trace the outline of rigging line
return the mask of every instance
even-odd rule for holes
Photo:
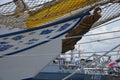
[[[11,3],[11,2],[10,1],[10,3]],[[35,3],[35,2],[34,1],[34,3]]]
[[[120,32],[120,30],[118,30],[114,31],[106,32],[93,34],[83,35],[85,36],[82,35],[78,36],[67,37],[64,39],[74,38],[83,37],[81,36],[85,37],[90,36],[100,35],[104,34],[108,34],[113,33]]]
[[[111,21],[98,26],[99,27],[93,27],[95,28],[91,29],[92,30],[105,26],[115,22],[119,21],[120,19],[116,19],[118,20]]]
[[[105,18],[110,17],[110,16],[118,11],[120,7],[117,6],[113,7],[113,4],[111,7],[113,8],[110,8],[108,13]],[[116,5],[117,5],[117,4],[116,3]],[[109,12],[110,12],[110,13],[109,14]]]
[[[112,5],[114,4],[107,4],[106,6],[101,9],[103,9],[111,6]]]
[[[105,17],[104,14],[103,14],[103,17],[99,20],[99,21],[105,20],[102,18]],[[113,4],[108,8],[107,9],[110,9],[110,7],[114,5],[115,6],[115,4]],[[109,18],[110,16],[108,17],[109,14],[105,16],[107,16],[107,18]],[[111,18],[110,19],[107,19],[107,20],[109,20],[110,22]],[[97,26],[97,24],[92,26]],[[105,12],[106,15],[107,13],[105,11],[103,13]],[[115,11],[119,11],[119,9]],[[113,16],[113,18],[112,19],[116,17]],[[115,7],[119,8],[118,6]],[[101,24],[98,24],[98,25],[101,25]],[[103,23],[105,23],[104,21]],[[103,10],[104,10],[104,7]],[[108,10],[105,10],[108,11]],[[114,15],[116,15],[114,14]],[[111,10],[110,10],[111,11]],[[112,12],[113,12],[113,11]],[[116,16],[117,17],[117,16]],[[106,20],[106,19],[105,19]],[[99,22],[98,22],[99,23]]]
[[[29,2],[31,1],[25,2],[28,3],[29,9],[36,9],[34,8],[39,7],[43,5],[42,3],[46,2],[44,1],[46,0],[42,1],[44,0],[35,0],[37,1],[33,1]]]
[[[96,27],[104,24],[109,22],[110,20],[110,22],[114,19],[119,17],[120,15],[120,14],[114,16],[113,17],[108,19],[105,21],[101,21],[101,24],[100,22],[92,26],[95,27]]]
[[[11,3],[13,2],[6,2],[8,3],[1,4],[0,7],[6,5],[10,4]]]
[[[38,11],[46,7],[48,7],[49,6],[49,8],[48,8],[47,12],[45,14],[42,18],[32,19],[32,20],[41,20],[42,18],[48,17],[49,14],[52,12],[50,11],[52,6],[52,4],[54,4],[58,2],[54,0],[54,1],[51,1],[51,3],[48,3],[46,1],[42,1],[44,4],[39,4],[38,6],[35,6],[38,7],[38,6],[41,6],[42,8],[38,10]],[[57,11],[61,5],[62,6],[62,4],[56,6],[54,11]],[[55,14],[55,15],[58,15],[58,14]],[[32,7],[31,9],[33,9]],[[53,3],[51,4],[51,3]],[[42,6],[43,6],[43,7]],[[35,7],[34,7],[35,8]]]
[[[97,53],[104,53],[109,51],[97,51],[95,52],[82,52],[79,54],[86,54]],[[113,52],[118,52],[120,50],[116,50],[114,51],[110,51]]]
[[[80,68],[78,68],[74,71],[72,71],[74,72],[70,74],[62,79],[62,80],[66,80],[78,72],[79,70],[91,65],[93,63],[97,61],[104,56],[108,54],[119,46],[120,46],[120,44],[114,47],[109,51],[105,53],[95,60],[94,60],[91,62],[85,65]]]
[[[17,6],[11,4],[10,6],[9,4],[9,7],[7,9],[8,12],[4,11],[3,14],[3,15],[7,14],[6,15],[11,13],[11,15],[14,14],[14,10],[11,9],[13,9]]]
[[[108,16],[105,18],[103,18],[104,16],[94,25],[92,26],[96,27],[94,26],[98,26],[105,23],[106,22],[110,21],[112,19],[119,17],[119,12],[117,17],[116,13],[117,15],[117,13],[116,11],[113,15],[109,16]],[[109,15],[107,13],[104,14]]]
[[[40,7],[41,5],[41,7],[45,5],[45,6],[51,4],[46,2],[47,1],[41,0],[42,1],[38,4],[32,7],[29,8],[31,9],[35,9],[33,8]]]
[[[43,6],[43,4],[40,4],[42,1],[38,4],[34,6],[32,4],[32,8],[30,5],[31,5],[31,2],[27,1],[29,2],[25,2],[28,4],[30,10],[31,9],[35,9],[37,7]],[[34,3],[35,3],[35,2],[34,1]]]
[[[103,19],[105,19],[107,17],[111,15],[110,12],[113,12],[111,10],[113,10],[114,9],[114,7],[112,7],[114,4],[108,7],[107,8],[104,13],[107,13],[107,15],[106,14],[104,15]],[[108,13],[109,13],[109,14]]]
[[[109,54],[105,55],[106,57],[113,56],[120,56],[117,54]],[[81,57],[90,57],[86,55],[85,55],[81,55]],[[102,56],[100,55],[98,55],[98,56]],[[103,57],[104,57],[104,56],[103,55]],[[97,55],[96,55],[96,56],[97,56]]]
[[[38,0],[36,0],[35,2],[31,4],[31,6],[38,5],[36,4],[40,1]]]
[[[120,36],[116,37],[108,38],[97,40],[91,41],[79,43],[75,45],[83,44],[87,44],[90,43],[103,41],[108,40],[120,38]]]
[[[29,5],[30,7],[33,3],[33,2],[31,3],[30,1]],[[35,3],[36,2],[34,2],[34,3]]]
[[[107,9],[112,6],[110,5],[111,6],[107,6],[103,8],[102,9],[102,13],[105,13],[106,13]],[[104,14],[103,14],[101,18],[100,19],[103,17],[104,18],[105,17]]]
[[[88,64],[87,64],[84,66],[82,67],[86,67],[97,61],[104,56],[108,55],[110,52],[114,50],[120,46],[120,44],[117,45],[110,50],[103,54],[98,57],[100,58],[97,58],[97,59],[93,61]]]
[[[101,25],[98,27],[97,28],[107,25],[120,20],[120,19],[116,20],[105,24],[103,25]],[[72,37],[68,37],[66,38],[70,38]],[[82,36],[83,35],[79,36],[82,37]],[[95,27],[94,29],[96,29]],[[75,36],[74,35],[74,37],[75,37]],[[77,37],[77,36],[76,35],[76,37]]]

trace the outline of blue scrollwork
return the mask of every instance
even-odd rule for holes
[[[43,35],[51,33],[51,32],[55,30],[46,29],[48,30],[44,30],[39,34]]]
[[[0,42],[0,51],[4,51],[9,49],[9,48],[13,47],[13,45],[9,45],[8,42]]]
[[[64,30],[72,24],[67,23],[65,24],[61,27],[59,27],[61,28],[56,31],[63,31]]]
[[[0,46],[2,44],[8,44],[10,42],[0,42]]]
[[[32,38],[34,39],[30,39],[26,44],[28,44],[29,45],[34,43],[40,39],[38,39]]]
[[[20,35],[13,37],[12,40],[16,40],[15,41],[23,39],[25,36],[21,35]]]

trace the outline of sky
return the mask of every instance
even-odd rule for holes
[[[13,0],[0,0],[0,4],[3,4],[7,2],[11,2]]]
[[[90,41],[99,40],[107,38],[115,37],[120,35],[120,32],[116,32],[118,33],[113,33],[109,34],[101,35],[96,36],[84,37],[77,43],[76,48],[78,50],[82,50],[86,52],[91,52],[104,51],[108,51],[114,47],[115,45],[119,44],[120,38],[109,40],[96,42],[87,44],[79,44],[81,43]],[[90,34],[101,33],[107,32],[120,30],[120,24],[119,26],[120,22],[120,19],[119,21],[112,23],[108,25],[103,26],[94,30],[89,31],[86,35]],[[12,1],[13,0],[0,0],[0,4],[4,4],[4,3]],[[119,20],[120,18],[120,17],[118,18]],[[79,45],[79,49],[78,47]]]

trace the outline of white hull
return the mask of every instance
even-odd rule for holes
[[[0,59],[0,80],[19,80],[32,77],[34,76],[44,67],[58,55],[60,51],[61,50],[59,46],[61,46],[61,41],[59,40],[54,40],[50,42],[42,45],[43,46],[38,46],[34,48],[30,49],[15,55],[5,57]]]

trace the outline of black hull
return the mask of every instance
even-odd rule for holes
[[[34,79],[31,79],[31,80],[61,80],[70,74],[72,73],[54,72],[54,73],[51,73],[51,72],[41,72],[39,75],[35,76],[35,78]],[[89,75],[88,74],[81,74],[81,73],[77,73],[66,80],[105,80],[106,77],[106,75],[101,75],[101,74],[89,74]],[[30,80],[30,79],[29,79]]]

